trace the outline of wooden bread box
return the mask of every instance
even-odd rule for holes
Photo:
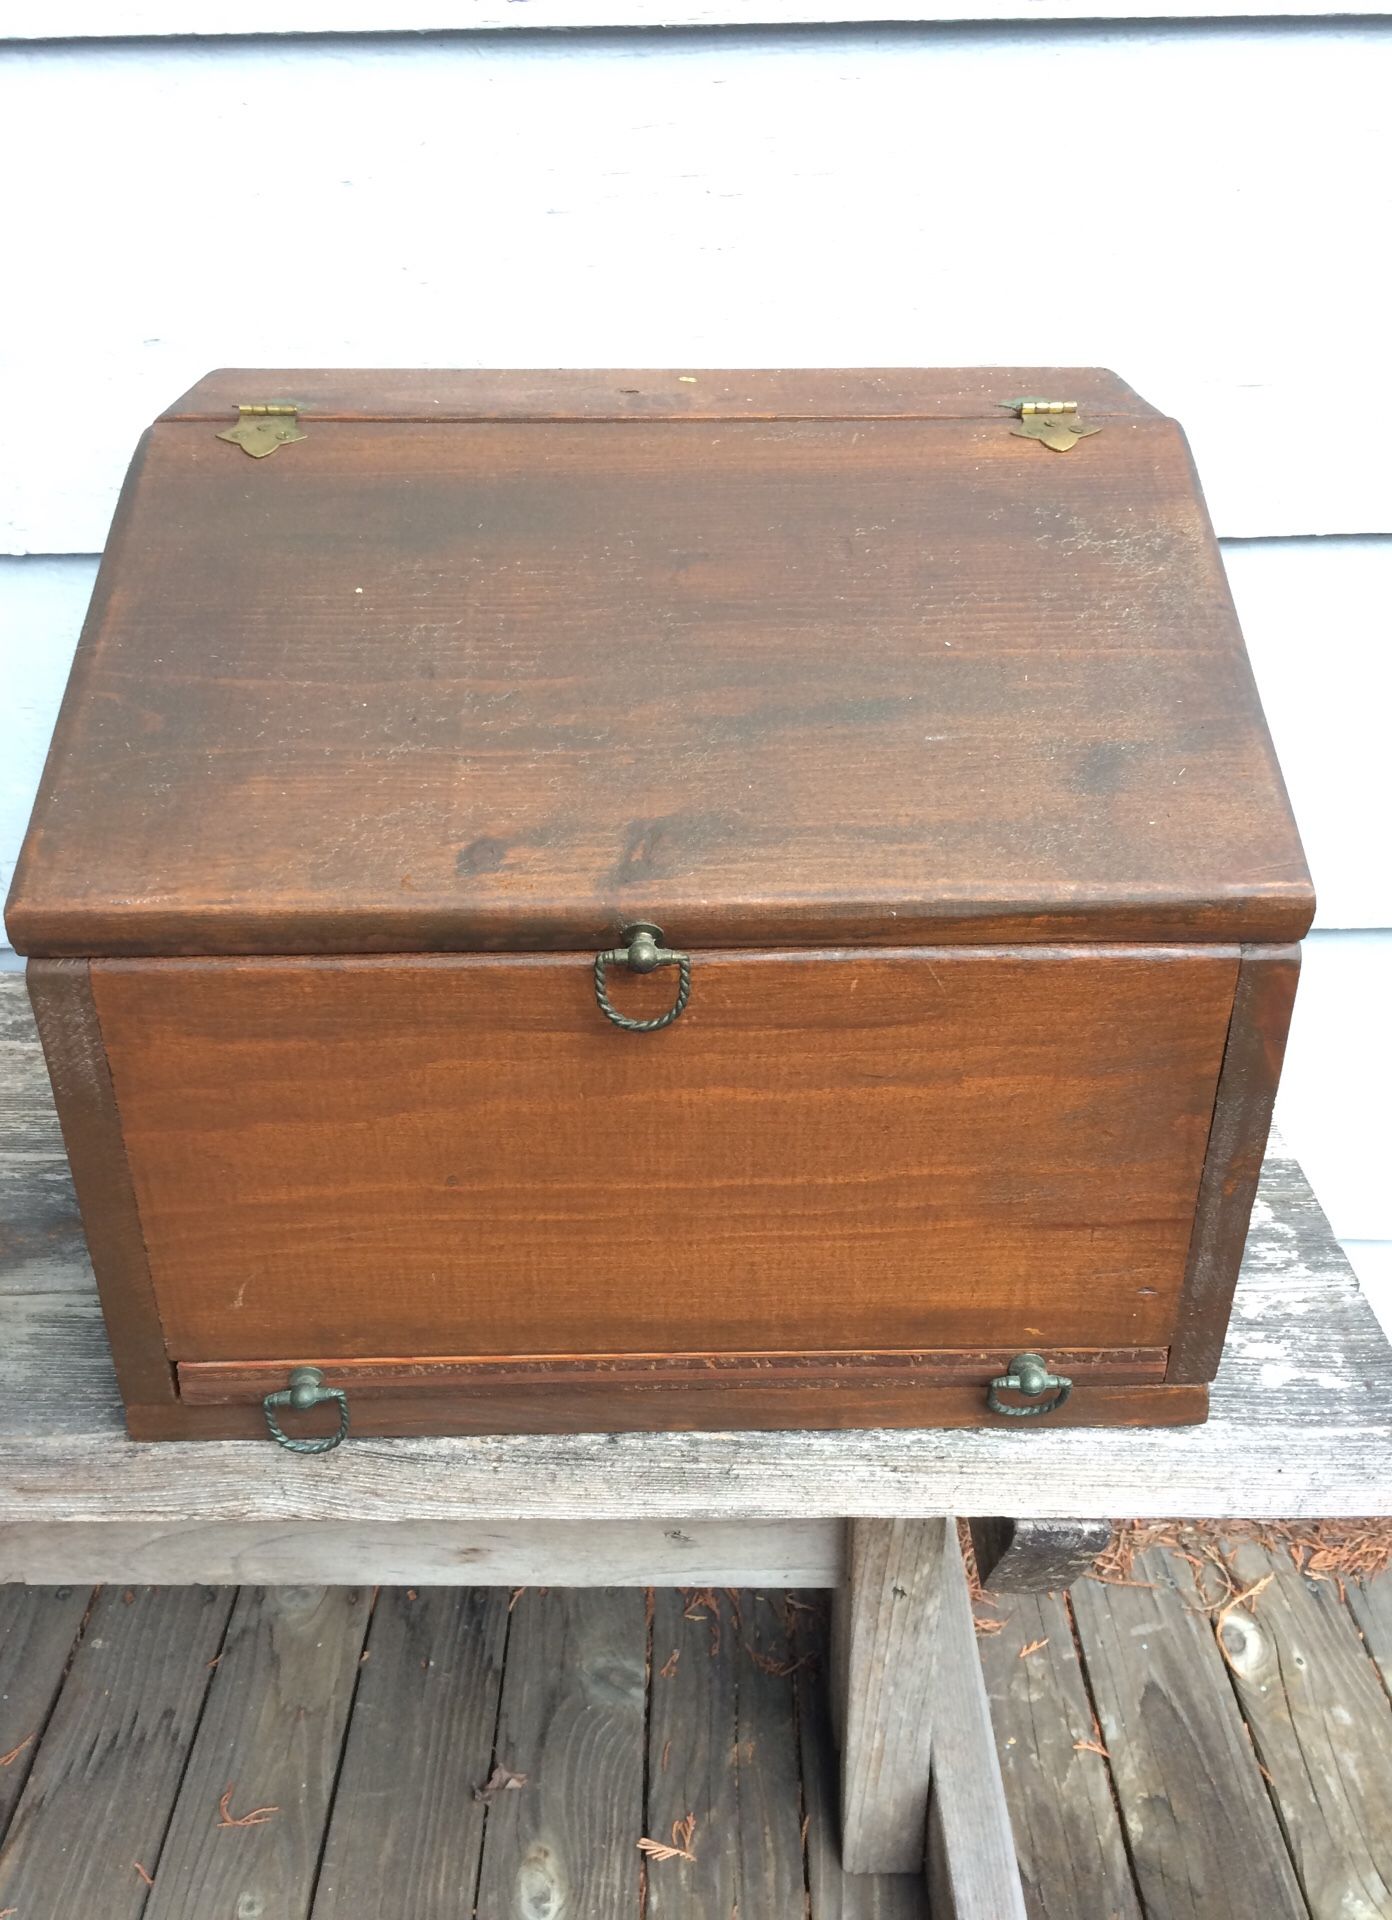
[[[121,499],[8,907],[44,1042],[133,1436],[143,1437],[465,1433],[653,1429],[1192,1423],[1205,1418],[1260,1164],[1313,894],[1182,430],[1106,371],[1010,370],[748,372],[215,372],[145,435]]]

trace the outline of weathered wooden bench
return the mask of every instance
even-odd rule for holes
[[[310,1460],[254,1443],[136,1444],[127,1440],[65,1159],[21,979],[3,977],[0,992],[0,1581],[759,1586],[831,1587],[839,1594],[835,1684],[843,1758],[843,1858],[855,1871],[914,1871],[925,1850],[934,1913],[1004,1920],[1024,1913],[953,1517],[967,1515],[996,1588],[1066,1585],[1120,1515],[1277,1517],[1371,1515],[1392,1512],[1392,1353],[1299,1169],[1277,1141],[1268,1154],[1210,1422],[1198,1429],[710,1434],[361,1440]]]

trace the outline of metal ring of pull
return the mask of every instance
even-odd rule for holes
[[[265,1395],[262,1403],[268,1430],[277,1444],[289,1451],[301,1454],[318,1454],[336,1449],[348,1435],[350,1416],[346,1391],[324,1387],[322,1371],[313,1367],[300,1367],[291,1372],[288,1388]],[[333,1435],[316,1438],[296,1438],[288,1436],[278,1423],[274,1409],[284,1407],[305,1410],[336,1400],[340,1410],[338,1430]]]
[[[597,1003],[607,1019],[622,1030],[639,1033],[655,1032],[671,1025],[683,1012],[689,1000],[691,987],[691,964],[689,955],[668,950],[662,944],[662,930],[648,923],[636,923],[622,929],[620,939],[627,944],[596,954],[594,962],[594,980]],[[652,1019],[636,1020],[620,1012],[609,999],[606,986],[606,972],[610,964],[624,964],[637,973],[648,973],[661,966],[672,964],[678,967],[678,989],[674,1003],[666,1012]]]
[[[1009,1417],[1024,1418],[1042,1417],[1062,1407],[1071,1394],[1073,1383],[1069,1377],[1053,1375],[1040,1355],[1023,1352],[1012,1359],[1007,1373],[990,1381],[987,1392],[987,1405],[993,1413]],[[1037,1400],[1052,1388],[1054,1397],[1034,1405],[1021,1406],[1004,1404],[998,1397],[1000,1391],[1013,1391]]]

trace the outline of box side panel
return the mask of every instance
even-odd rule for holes
[[[585,956],[297,961],[95,963],[95,986],[170,1355],[179,1362],[448,1355],[744,1354],[783,1351],[1165,1347],[1173,1330],[1237,969],[1234,949],[1020,949],[700,955],[687,1014],[657,1035],[622,1033],[600,1017]],[[630,1010],[650,1015],[670,998],[671,978],[616,982]]]
[[[119,1386],[126,1403],[170,1408],[178,1401],[174,1374],[168,1358],[90,979],[89,962],[59,959],[29,961],[27,983],[44,1052],[110,1340]]]
[[[1167,1378],[1179,1382],[1212,1380],[1218,1369],[1267,1141],[1299,974],[1300,948],[1295,946],[1246,948],[1242,956],[1182,1292]]]

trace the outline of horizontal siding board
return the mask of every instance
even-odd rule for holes
[[[0,900],[8,890],[97,570],[96,556],[34,557],[22,560],[0,558],[0,798]]]
[[[0,67],[0,165],[16,184],[6,221],[9,257],[44,261],[45,295],[8,316],[13,362],[5,376],[10,458],[0,481],[0,549],[81,553],[102,545],[120,476],[141,426],[211,365],[704,365],[1107,364],[1187,425],[1220,533],[1231,535],[1392,532],[1392,471],[1366,415],[1385,363],[1381,251],[1367,239],[1392,223],[1382,126],[1392,73],[1392,22],[1073,23],[618,35],[506,34],[11,44]],[[526,0],[508,18],[541,17]]]
[[[1392,931],[1327,932],[1308,937],[1275,1116],[1294,1154],[1300,1159],[1341,1241],[1392,1241],[1392,1182],[1388,1176],[1388,1107],[1392,1078]]]
[[[194,10],[183,0],[15,0],[0,30],[0,40],[108,39],[135,36],[190,37],[287,34],[351,34],[410,31],[489,32],[540,30],[830,26],[892,23],[1134,20],[1251,17],[1259,11],[1253,0],[1067,0],[825,0],[665,0],[440,0],[416,0],[392,8],[381,0],[223,0]],[[1374,0],[1268,0],[1259,13],[1270,18],[1386,15],[1388,8]]]
[[[1392,698],[1392,660],[1387,643],[1392,595],[1392,539],[1225,542],[1224,561],[1269,723],[1300,828],[1318,897],[1317,926],[1328,929],[1392,927],[1392,863],[1385,839],[1392,812],[1386,741]]]

